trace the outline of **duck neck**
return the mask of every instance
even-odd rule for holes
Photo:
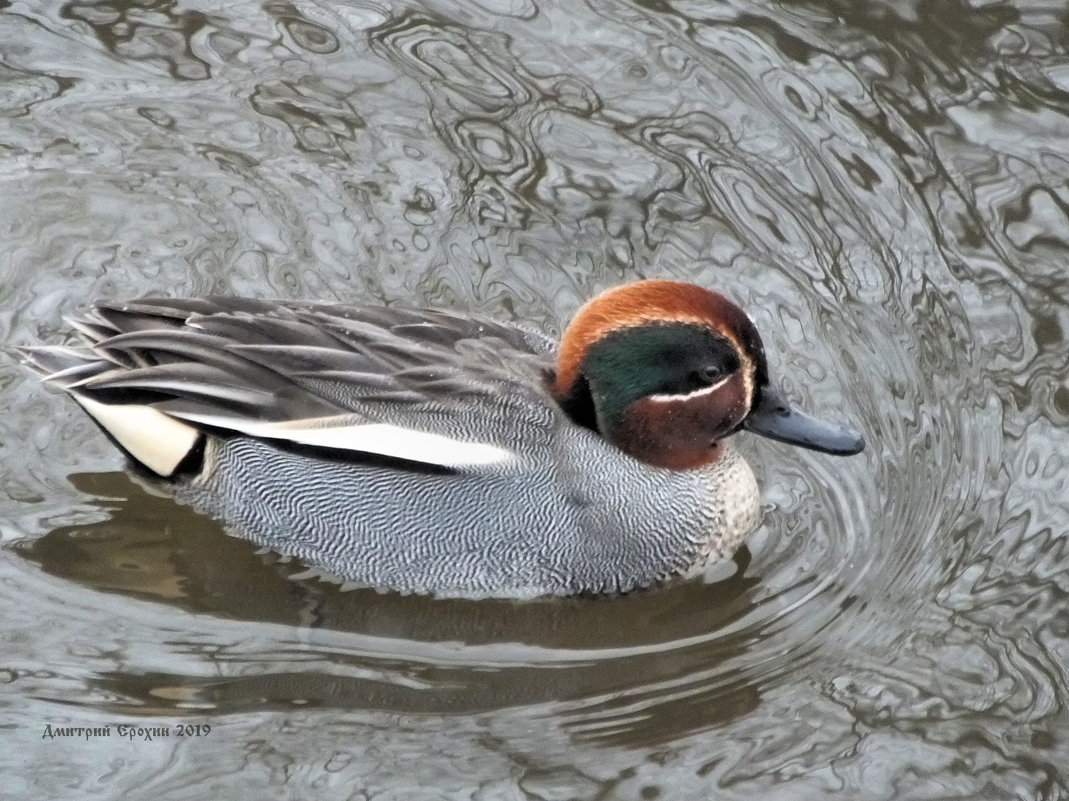
[[[573,422],[594,432],[604,435],[599,426],[596,405],[587,380],[585,376],[579,375],[565,394],[556,396],[557,402]]]

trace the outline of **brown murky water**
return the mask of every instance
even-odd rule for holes
[[[1058,3],[882,2],[461,2],[170,0],[59,3],[0,0],[0,336],[4,344],[62,340],[62,318],[95,297],[217,293],[384,301],[475,310],[557,331],[583,299],[605,286],[642,276],[673,276],[719,288],[743,302],[761,327],[775,370],[808,408],[859,422],[870,442],[865,455],[844,461],[753,440],[742,443],[763,484],[766,515],[745,559],[700,579],[614,600],[451,603],[335,587],[232,536],[124,474],[120,457],[77,409],[4,357],[0,370],[0,796],[6,799],[196,798],[509,799],[1069,799],[1069,477],[1069,271],[1069,15]],[[108,727],[111,734],[56,735],[57,729]]]

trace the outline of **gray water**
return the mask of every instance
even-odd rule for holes
[[[1054,2],[658,2],[491,0],[464,2],[157,0],[70,3],[0,0],[0,343],[63,342],[66,316],[95,298],[218,293],[431,305],[495,315],[557,334],[580,303],[601,288],[641,277],[672,277],[718,288],[744,304],[761,328],[774,372],[806,408],[862,427],[870,445],[863,455],[843,460],[738,436],[763,486],[764,523],[740,558],[697,579],[617,599],[475,603],[343,590],[243,541],[132,479],[118,454],[68,399],[46,389],[8,358],[0,358],[0,789],[3,799],[540,799],[1069,799],[1069,575],[1067,568],[1069,416],[1069,13]],[[55,735],[58,729],[109,727],[108,734]]]

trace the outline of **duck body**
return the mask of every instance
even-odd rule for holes
[[[513,464],[449,472],[316,458],[246,437],[209,440],[206,456],[212,469],[176,486],[178,497],[223,520],[259,544],[358,583],[402,591],[464,597],[526,597],[625,592],[692,571],[737,549],[758,520],[758,486],[751,470],[732,448],[727,458],[704,470],[683,472],[648,467],[632,459],[614,459],[608,445],[591,432],[569,428],[547,447],[533,448]],[[597,481],[589,474],[598,465]]]
[[[228,298],[185,300],[150,298],[123,304],[100,303],[73,324],[88,341],[85,347],[24,348],[25,361],[70,393],[133,462],[167,484],[178,499],[222,519],[234,533],[345,580],[385,589],[461,597],[524,597],[624,592],[689,573],[735,551],[758,522],[758,486],[751,469],[723,437],[761,417],[760,433],[838,454],[860,451],[859,436],[792,411],[768,385],[760,341],[749,320],[722,296],[685,284],[651,280],[609,291],[582,309],[561,343],[512,325],[438,311]]]

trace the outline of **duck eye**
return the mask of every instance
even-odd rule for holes
[[[718,365],[708,365],[701,368],[697,371],[697,377],[703,384],[711,385],[720,380],[724,376],[724,371]]]

